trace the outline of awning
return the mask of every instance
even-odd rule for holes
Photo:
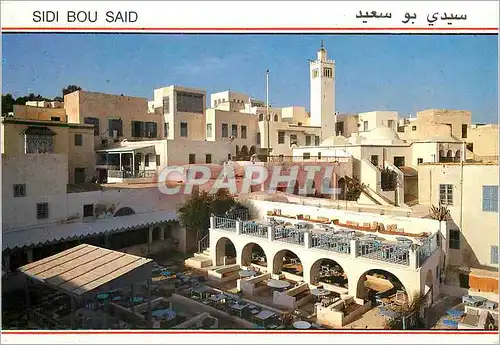
[[[144,227],[152,226],[163,222],[177,220],[177,216],[175,212],[150,212],[152,213],[137,214],[125,216],[102,219],[86,222],[79,222],[64,224],[47,224],[47,226],[5,232],[3,233],[2,244],[2,250],[9,249],[43,245],[58,242],[71,240],[103,233],[109,233],[122,232]]]
[[[120,252],[85,244],[83,244],[38,261],[22,266],[18,270],[29,277],[46,284],[53,288],[70,295],[80,297],[84,295],[87,297],[104,289],[109,290],[146,280],[151,276],[152,268],[152,260]]]
[[[137,152],[138,151],[142,153],[149,154],[155,154],[155,146],[153,145],[148,144],[144,144],[142,145],[129,145],[110,148],[104,149],[96,150],[96,152],[101,153],[105,153],[112,154]]]

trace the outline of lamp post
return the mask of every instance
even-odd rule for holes
[[[267,131],[267,153],[268,159],[269,161],[270,153],[270,123],[269,104],[269,70],[270,69],[266,70],[266,111]]]

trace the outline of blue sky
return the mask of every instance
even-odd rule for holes
[[[472,111],[474,122],[498,122],[498,36],[431,35],[162,35],[110,34],[106,35],[69,34],[3,34],[2,39],[3,66],[2,71],[3,92],[21,96],[31,92],[48,97],[60,96],[61,88],[69,84],[76,84],[87,90],[152,98],[154,88],[175,84],[206,89],[208,93],[230,89],[247,93],[256,98],[265,100],[265,70],[270,68],[270,103],[275,106],[309,106],[309,83],[308,58],[314,58],[322,39],[329,54],[336,62],[336,108],[342,112],[356,112],[376,110],[396,110],[403,116],[428,108],[464,109]]]

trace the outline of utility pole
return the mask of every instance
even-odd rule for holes
[[[269,68],[266,72],[266,110],[267,130],[267,153],[268,159],[269,161],[270,151],[270,122],[269,103]]]

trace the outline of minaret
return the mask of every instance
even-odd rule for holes
[[[331,136],[335,135],[335,125],[336,121],[335,110],[335,62],[328,59],[327,51],[323,46],[323,41],[321,41],[321,47],[317,53],[317,59],[310,62],[310,125],[322,127],[321,134],[321,141]]]

